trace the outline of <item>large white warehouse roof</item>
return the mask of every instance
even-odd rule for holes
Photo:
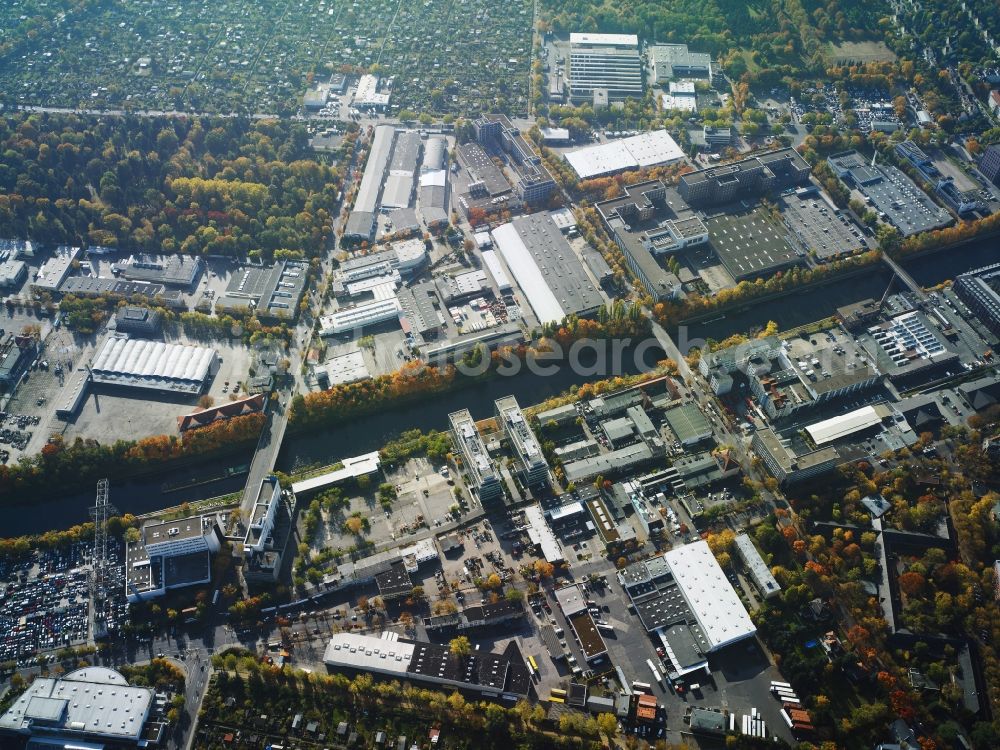
[[[684,158],[684,152],[672,137],[666,130],[656,130],[619,140],[583,148],[565,154],[566,159],[581,179],[587,179],[623,171],[674,163]]]
[[[873,427],[881,423],[882,418],[873,406],[866,406],[851,412],[818,422],[806,427],[807,432],[817,446],[823,445],[846,437],[856,432]]]
[[[105,739],[112,744],[135,743],[140,741],[154,701],[153,689],[129,685],[120,673],[104,667],[88,667],[73,671],[60,678],[37,677],[0,718],[0,729],[22,735],[30,735],[36,732],[47,734],[62,747],[101,747],[101,745],[80,742],[79,738]]]
[[[349,331],[361,329],[397,318],[402,308],[395,295],[388,298],[378,299],[353,307],[339,310],[320,319],[322,335],[335,335]]]
[[[756,629],[741,601],[718,563],[707,542],[701,541],[675,548],[665,553],[664,557],[683,596],[709,643],[709,652],[754,635]]]
[[[216,358],[216,350],[202,347],[120,337],[111,337],[106,340],[91,364],[91,371],[94,382],[125,386],[192,393],[200,392]]]
[[[412,660],[415,647],[414,643],[390,638],[350,633],[334,633],[331,638],[324,652],[324,662],[329,665],[385,674],[405,676]]]

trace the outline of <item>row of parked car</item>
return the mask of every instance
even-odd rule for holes
[[[40,652],[56,649],[86,641],[89,629],[89,593],[88,572],[86,568],[78,567],[52,572],[47,570],[65,566],[72,556],[67,555],[54,558],[42,559],[38,565],[33,560],[3,586],[3,595],[0,599],[0,661],[15,661],[21,664],[28,662]]]

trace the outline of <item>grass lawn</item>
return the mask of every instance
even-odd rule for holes
[[[864,63],[869,62],[892,62],[897,59],[895,54],[881,41],[865,41],[863,42],[844,42],[837,44],[829,43],[825,58],[827,64],[854,62]]]

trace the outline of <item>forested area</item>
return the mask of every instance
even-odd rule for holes
[[[887,13],[887,4],[879,0],[867,3],[860,0],[752,0],[748,3],[741,0],[638,0],[625,4],[611,0],[543,0],[542,6],[550,28],[557,33],[588,31],[636,33],[650,42],[688,43],[692,48],[710,52],[725,59],[738,75],[748,69],[821,64],[828,42],[879,38],[879,19]]]
[[[961,727],[976,748],[996,748],[1000,727],[964,707],[962,683],[974,679],[962,667],[957,654],[969,642],[982,661],[985,692],[979,697],[995,709],[1000,693],[1000,662],[995,645],[1000,637],[993,564],[1000,549],[1000,526],[992,515],[996,494],[977,492],[974,486],[994,485],[998,476],[995,464],[982,449],[984,437],[996,430],[1000,408],[971,418],[969,427],[945,426],[939,436],[953,452],[951,459],[924,456],[919,449],[935,440],[935,434],[922,433],[913,448],[885,454],[896,459],[895,467],[883,470],[866,460],[844,465],[828,482],[792,493],[788,499],[795,514],[779,508],[772,520],[757,527],[754,535],[783,591],[754,616],[760,631],[792,686],[801,686],[822,738],[847,748],[877,741],[886,722],[897,716],[927,728],[920,747],[949,747]],[[882,570],[879,546],[887,543],[872,526],[871,515],[861,500],[875,495],[886,500],[889,510],[882,516],[881,528],[934,537],[948,518],[954,526],[954,543],[942,538],[938,545],[892,546],[890,570]],[[879,600],[869,594],[872,583],[887,575],[895,579],[895,625],[904,636],[894,637]],[[802,644],[832,632],[828,653]],[[818,601],[825,611],[817,617],[811,607]]]
[[[174,253],[302,257],[317,257],[331,237],[341,179],[336,168],[319,162],[311,151],[304,126],[285,121],[199,118],[101,118],[21,113],[0,119],[0,222],[6,236],[25,238],[42,243],[111,246],[126,250]]]

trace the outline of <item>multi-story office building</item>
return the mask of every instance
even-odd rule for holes
[[[627,263],[648,292],[658,301],[682,295],[680,279],[660,266],[655,256],[668,256],[689,246],[702,244],[708,241],[708,231],[701,219],[683,206],[672,207],[667,199],[667,188],[662,182],[655,180],[625,187],[625,195],[595,205],[616,244],[622,251]]]
[[[149,555],[168,557],[199,552],[216,552],[220,548],[215,520],[207,516],[195,516],[184,519],[158,522],[146,525],[141,532],[146,551]]]
[[[264,552],[273,531],[281,495],[281,489],[277,477],[269,476],[262,481],[244,540],[243,550],[246,557]]]
[[[744,373],[752,359],[759,357],[770,359],[777,356],[781,347],[780,342],[776,337],[771,336],[761,339],[753,339],[743,344],[712,352],[704,353],[698,363],[699,372],[708,381],[716,395],[724,395],[732,390],[733,382],[732,375],[739,371]]]
[[[128,542],[126,546],[126,598],[130,603],[164,596],[168,590],[207,583],[211,578],[210,555],[219,551],[221,544],[221,534],[214,517],[206,515],[149,523],[144,526],[136,540]]]
[[[466,408],[448,415],[455,445],[462,457],[464,467],[472,479],[473,485],[479,496],[481,503],[501,498],[503,494],[503,483],[499,472],[487,451],[471,414]]]
[[[770,428],[756,430],[752,439],[751,447],[764,463],[770,473],[782,484],[793,484],[830,471],[840,464],[842,459],[836,448],[829,446],[818,449],[812,449],[804,444],[796,444],[795,439],[783,439]]]
[[[814,352],[811,360],[792,361],[787,350],[782,348],[772,357],[755,357],[748,365],[746,371],[751,391],[770,418],[781,418],[868,390],[878,382],[880,375],[877,369],[865,361],[846,363],[843,357],[833,356],[830,350]]]
[[[735,538],[735,547],[738,554],[749,574],[750,578],[765,599],[769,599],[779,594],[781,589],[769,567],[762,557],[748,534],[742,533]]]
[[[710,149],[725,148],[732,145],[733,137],[733,128],[729,126],[715,126],[705,125],[702,132],[703,138],[706,144]]]
[[[570,96],[573,101],[593,101],[597,91],[600,98],[605,91],[608,101],[623,100],[628,97],[641,98],[643,94],[643,76],[637,36],[626,34],[608,34],[572,33],[570,40],[570,57],[569,74]]]
[[[507,436],[518,459],[521,479],[528,488],[550,484],[548,465],[543,455],[539,444],[531,430],[514,396],[509,396],[495,401],[495,408],[498,421]]]
[[[473,122],[473,127],[478,143],[488,150],[499,150],[509,157],[509,166],[515,175],[514,190],[520,200],[527,203],[537,203],[547,198],[555,189],[555,181],[541,163],[540,157],[506,116],[501,114],[491,114],[482,116]]]
[[[978,166],[984,177],[995,185],[1000,185],[1000,145],[993,144],[986,148],[979,160]]]
[[[955,278],[954,287],[955,292],[959,297],[993,333],[1000,335],[1000,294],[996,291],[1000,284],[1000,264],[994,264],[969,271]]]
[[[785,148],[739,161],[692,172],[681,176],[679,184],[679,192],[682,198],[693,206],[707,206],[723,204],[751,196],[761,196],[773,190],[779,190],[808,182],[811,167],[793,148]]]

